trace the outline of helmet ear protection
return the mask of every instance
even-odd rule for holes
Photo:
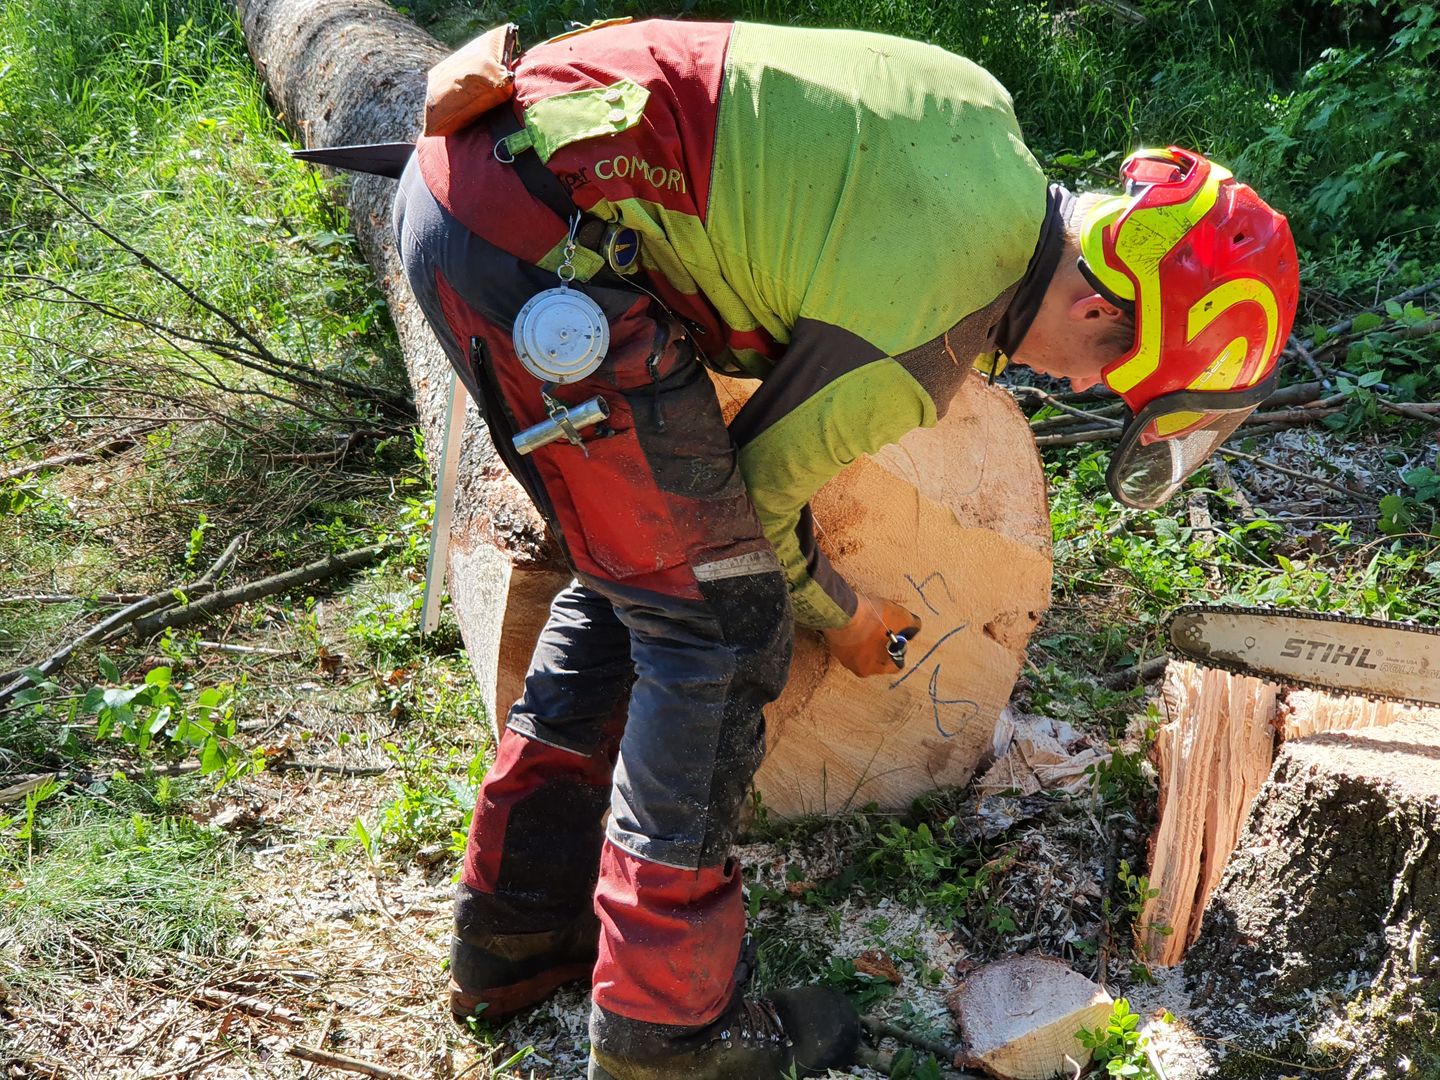
[[[1291,331],[1298,302],[1298,261],[1288,222],[1223,167],[1190,150],[1138,150],[1121,165],[1124,192],[1090,205],[1081,224],[1079,269],[1097,292],[1136,317],[1135,341],[1129,351],[1101,371],[1103,382],[1123,398],[1130,414],[1106,477],[1112,494],[1127,505],[1146,508],[1162,505],[1274,388],[1278,359]]]

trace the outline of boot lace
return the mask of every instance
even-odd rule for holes
[[[757,1000],[742,998],[739,1008],[719,1035],[727,1048],[731,1047],[734,1041],[738,1040],[742,1043],[788,1045],[790,1040],[772,1003],[765,999]]]

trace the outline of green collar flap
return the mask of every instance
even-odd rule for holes
[[[649,96],[649,90],[629,80],[622,80],[610,86],[593,88],[549,97],[536,102],[524,111],[524,129],[504,140],[505,149],[513,155],[532,147],[543,162],[562,147],[581,140],[615,134],[630,128],[640,121]]]

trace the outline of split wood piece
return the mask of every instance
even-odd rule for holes
[[[1152,753],[1160,773],[1159,824],[1151,843],[1149,885],[1159,893],[1146,904],[1138,923],[1139,943],[1150,961],[1165,967],[1179,962],[1200,933],[1208,902],[1224,874],[1258,793],[1270,775],[1278,743],[1326,732],[1385,726],[1417,713],[1412,707],[1306,690],[1281,695],[1276,685],[1183,661],[1168,666],[1162,693],[1167,722],[1159,731]]]
[[[966,976],[960,987],[947,996],[947,1005],[956,1020],[965,1044],[965,1066],[978,1068],[1002,1080],[1050,1080],[1058,1074],[1070,1075],[1067,1058],[1083,1066],[1092,1056],[1075,1034],[1107,1023],[1114,1002],[1101,986],[1070,968],[1063,960],[1029,953],[989,964]]]
[[[1437,1076],[1433,1020],[1440,1011],[1436,933],[1440,925],[1440,769],[1440,709],[1385,705],[1391,725],[1327,732],[1329,723],[1372,719],[1363,700],[1297,694],[1288,700],[1284,724],[1303,734],[1282,746],[1270,778],[1262,788],[1184,965],[1194,1006],[1206,1006],[1220,1029],[1201,1031],[1233,1041],[1245,1039],[1236,1024],[1247,1017],[1316,1016],[1315,1000],[1328,1001],[1320,1016],[1349,1016],[1340,1032],[1330,1027],[1327,1042],[1346,1047],[1334,1077]],[[1300,1046],[1317,1033],[1287,1025]],[[1268,1050],[1259,1037],[1250,1047]]]
[[[1172,662],[1167,669],[1161,697],[1167,721],[1158,732],[1152,752],[1160,774],[1159,825],[1152,842],[1149,875],[1152,889],[1160,890],[1146,905],[1139,921],[1139,938],[1149,960],[1160,965],[1176,964],[1197,933],[1204,905],[1232,849],[1253,797],[1268,775],[1274,756],[1275,685],[1186,662]]]
[[[922,791],[967,780],[1019,671],[1028,635],[1049,601],[1050,537],[1043,474],[1024,418],[1004,396],[973,381],[942,424],[851,468],[815,500],[823,544],[854,585],[914,605],[926,619],[926,632],[910,649],[912,664],[904,679],[859,681],[831,663],[817,635],[801,635],[788,693],[767,714],[776,752],[759,778],[763,801],[779,816],[869,802],[901,807]],[[408,140],[417,134],[427,71],[448,51],[380,0],[237,0],[247,45],[279,109],[311,147]],[[563,564],[537,513],[501,465],[472,407],[463,445],[447,569],[454,611],[492,717],[501,718],[515,697],[550,595],[567,579]],[[438,462],[450,385],[449,366],[405,284],[388,225],[395,184],[377,177],[357,177],[347,191],[350,220],[387,297],[405,358],[430,459]]]

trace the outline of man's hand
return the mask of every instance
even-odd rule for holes
[[[890,653],[891,633],[908,640],[919,634],[921,618],[900,605],[889,601],[872,599],[860,594],[854,616],[844,627],[823,630],[831,655],[858,676],[895,675],[899,664]]]

